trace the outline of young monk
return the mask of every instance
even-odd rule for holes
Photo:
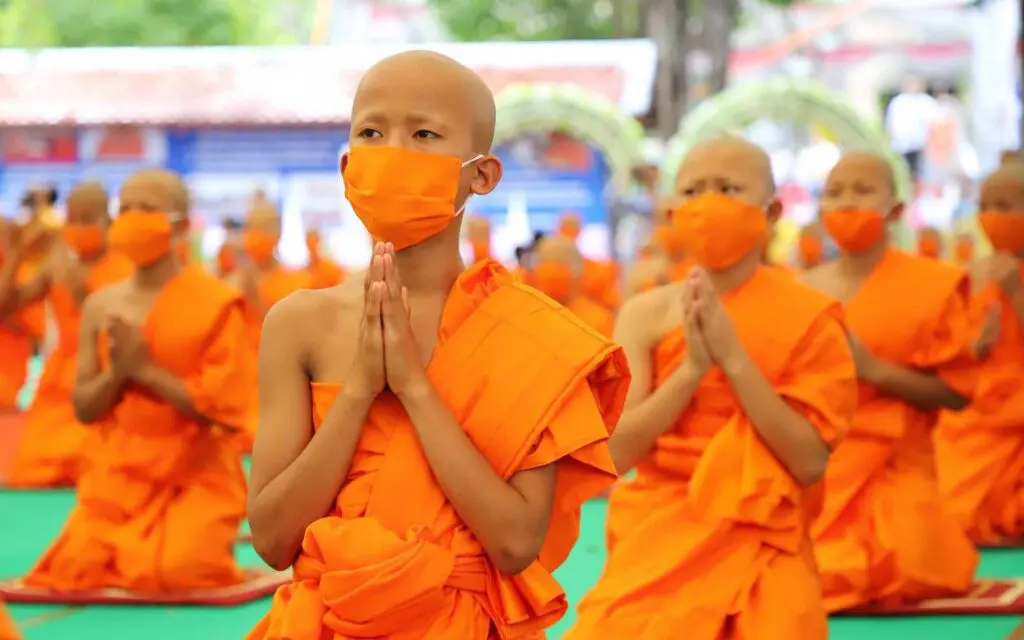
[[[473,254],[473,263],[478,262],[482,260],[491,258],[491,228],[490,223],[486,218],[480,217],[475,217],[467,220],[467,234]]]
[[[255,548],[272,567],[294,566],[294,582],[278,590],[268,616],[248,635],[248,639],[413,638],[448,640],[537,637],[566,612],[565,595],[550,574],[566,557],[577,536],[580,505],[616,478],[605,440],[620,411],[628,376],[622,351],[546,297],[517,283],[497,262],[486,260],[465,268],[460,259],[460,215],[469,196],[491,193],[501,177],[501,162],[490,154],[496,113],[492,93],[477,75],[446,57],[431,52],[409,52],[388,58],[371,68],[358,87],[353,105],[351,150],[340,162],[348,201],[377,242],[368,273],[331,290],[297,292],[272,309],[266,320],[260,359],[261,423],[254,454],[249,514]]]
[[[36,338],[24,321],[23,313],[14,317],[8,317],[0,321],[0,368],[0,411],[9,412],[18,410],[18,396],[27,379],[29,362],[32,357]],[[0,220],[0,268],[9,265],[21,251],[18,246],[21,240],[18,227],[6,220]]]
[[[626,351],[633,375],[625,412],[609,444],[620,473],[635,467],[636,478],[617,484],[609,503],[609,558],[603,577],[580,605],[578,625],[567,633],[565,640],[628,638],[685,638],[693,640],[788,638],[814,640],[827,638],[827,621],[805,521],[815,485],[824,473],[831,450],[851,419],[856,403],[855,369],[837,303],[800,284],[787,272],[762,265],[762,251],[782,207],[775,197],[769,159],[761,149],[740,138],[712,138],[694,148],[683,161],[674,186],[681,199],[671,218],[696,265],[685,279],[634,297],[622,309],[615,335]]]
[[[969,268],[973,263],[975,256],[975,247],[974,236],[969,233],[961,233],[957,235],[955,245],[955,260],[962,268]]]
[[[226,219],[223,224],[225,238],[217,252],[215,260],[216,274],[223,279],[227,279],[239,267],[239,255],[242,250],[241,222],[231,219]]]
[[[98,429],[101,441],[91,452],[90,462],[78,482],[77,503],[61,533],[24,580],[25,585],[65,592],[111,587],[146,593],[164,593],[225,586],[240,582],[242,575],[233,558],[233,546],[245,508],[245,483],[239,458],[222,426],[240,427],[250,392],[238,381],[251,376],[252,362],[239,294],[197,265],[181,266],[173,252],[174,242],[188,228],[189,196],[179,176],[161,169],[136,173],[125,181],[120,192],[120,212],[109,230],[109,247],[134,262],[134,276],[96,292],[85,299],[81,316],[78,367],[73,397],[77,419]]]
[[[996,252],[973,265],[971,276],[973,317],[980,328],[977,354],[982,361],[977,374],[977,389],[966,411],[944,415],[935,438],[940,486],[948,509],[958,518],[970,537],[977,543],[995,543],[1004,539],[1024,537],[1024,283],[1022,279],[1024,251],[1024,164],[1016,163],[1002,166],[985,181],[980,192],[979,221]]]
[[[940,232],[936,229],[932,227],[923,227],[918,231],[917,238],[917,247],[918,255],[927,258],[935,260],[940,259],[944,253],[943,248],[943,240]]]
[[[320,236],[317,230],[309,229],[306,233],[306,244],[309,255],[309,261],[307,267],[310,279],[310,288],[320,289],[335,286],[345,279],[346,275],[344,270],[328,256],[323,255]]]
[[[621,303],[621,291],[620,276],[617,264],[611,261],[598,261],[581,257],[583,266],[582,274],[579,279],[579,287],[580,293],[599,305],[610,311],[614,311],[618,309]],[[557,235],[571,241],[575,247],[581,231],[582,225],[579,215],[572,212],[564,213],[560,220]]]
[[[824,258],[824,250],[822,232],[819,225],[814,224],[804,226],[800,232],[797,249],[797,261],[799,270],[804,270],[817,266],[823,262]]]
[[[538,242],[534,255],[534,262],[528,279],[529,283],[568,309],[583,321],[603,335],[611,337],[615,320],[613,313],[582,294],[583,258],[573,241],[563,235],[548,235]]]
[[[24,488],[67,486],[75,485],[95,438],[95,432],[77,421],[72,399],[78,349],[78,341],[82,302],[93,292],[129,277],[134,269],[131,261],[122,254],[107,251],[107,230],[109,226],[108,194],[99,183],[79,184],[68,194],[67,219],[62,231],[66,250],[56,251],[50,261],[28,283],[18,286],[15,278],[23,255],[16,253],[0,272],[0,317],[7,317],[25,306],[47,300],[57,324],[57,346],[47,357],[37,389],[25,417],[24,428],[7,480],[9,485]]]
[[[805,281],[843,303],[860,384],[860,399],[852,428],[832,458],[826,475],[824,507],[812,530],[827,608],[832,612],[873,603],[886,604],[961,593],[970,586],[979,556],[939,498],[931,436],[940,409],[962,410],[971,393],[970,331],[967,312],[967,278],[964,271],[947,263],[904,253],[890,247],[885,226],[900,216],[903,207],[896,196],[892,171],[886,160],[871,153],[855,152],[845,155],[830,172],[820,203],[822,224],[841,250],[840,258],[804,273]]]

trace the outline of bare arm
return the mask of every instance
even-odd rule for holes
[[[537,558],[546,536],[553,506],[557,465],[553,464],[516,473],[507,482],[497,474],[486,459],[476,448],[431,384],[426,381],[402,394],[400,398],[416,430],[425,455],[439,484],[456,511],[480,541],[484,549],[499,571],[505,575],[514,575],[521,572]]]
[[[657,438],[671,428],[684,410],[688,407],[702,378],[691,366],[678,367],[659,388],[651,392],[652,371],[651,350],[646,330],[650,316],[644,306],[627,302],[621,312],[615,331],[615,341],[623,347],[632,375],[624,412],[608,443],[618,472],[623,474],[652,449]]]
[[[98,348],[99,333],[102,329],[102,301],[94,295],[86,299],[81,316],[76,378],[72,398],[76,419],[83,424],[91,424],[105,417],[116,403],[127,378],[124,374],[112,368],[101,370]]]
[[[211,418],[200,413],[196,408],[184,380],[178,376],[149,361],[137,372],[130,376],[132,380],[163,400],[180,413],[199,424],[208,426],[214,422]]]
[[[923,411],[930,411],[944,409],[959,411],[968,406],[969,400],[956,392],[933,372],[917,370],[875,358],[871,364],[865,367],[858,366],[859,377],[887,394],[898,398]]]
[[[290,566],[298,555],[306,527],[328,513],[344,482],[373,398],[356,395],[344,387],[314,436],[311,421],[310,392],[302,339],[308,333],[297,329],[308,325],[307,309],[298,305],[305,293],[280,302],[267,316],[263,326],[259,358],[259,424],[254,447],[248,506],[248,514],[255,550],[272,567],[281,571]]]
[[[23,257],[20,251],[15,251],[11,257],[5,261],[0,269],[0,320],[4,320],[14,314],[22,307],[43,298],[48,291],[51,281],[51,271],[49,267],[44,268],[29,281],[19,286],[17,282],[17,273],[23,261]]]
[[[757,430],[763,442],[801,485],[808,486],[815,484],[823,477],[830,452],[827,445],[810,422],[789,405],[775,390],[744,349],[734,362],[722,367],[744,412]]]
[[[1017,321],[1023,332],[1024,330],[1024,290],[1018,290],[1009,296]]]

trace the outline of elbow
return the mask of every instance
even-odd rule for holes
[[[970,403],[970,399],[958,393],[951,391],[948,395],[940,404],[939,408],[956,412],[962,411],[968,407]]]
[[[810,487],[818,483],[824,478],[830,453],[827,447],[822,446],[822,451],[812,456],[808,456],[807,460],[791,473],[800,486],[805,488]]]
[[[73,406],[75,418],[78,422],[84,425],[90,425],[95,423],[98,419],[98,415],[89,402],[81,398],[79,394],[73,394]]]
[[[284,571],[293,565],[299,553],[301,546],[301,539],[297,542],[289,541],[282,531],[272,523],[268,523],[250,506],[248,515],[253,549],[266,564],[276,571]]]
[[[494,553],[489,554],[494,565],[502,575],[511,577],[519,574],[537,560],[544,540],[544,535],[537,536],[534,532],[523,532],[513,535],[508,535],[500,543]]]

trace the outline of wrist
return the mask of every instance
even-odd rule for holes
[[[417,404],[429,399],[435,394],[435,390],[427,377],[424,375],[413,380],[397,389],[391,389],[404,406],[408,407],[412,404]]]
[[[340,398],[356,411],[364,412],[368,411],[378,394],[361,389],[357,386],[347,384],[342,386],[340,393]]]
[[[748,354],[742,349],[738,349],[735,353],[729,354],[729,356],[721,359],[718,364],[724,375],[731,380],[741,377],[747,373],[753,365],[749,358]]]

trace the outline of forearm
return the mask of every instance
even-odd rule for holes
[[[1018,291],[1009,296],[1014,314],[1023,332],[1024,330],[1024,290]]]
[[[823,476],[830,451],[810,422],[789,405],[776,391],[748,355],[744,354],[737,363],[723,369],[743,410],[767,447],[801,485],[808,486],[817,482]]]
[[[15,312],[20,307],[19,296],[19,289],[17,285],[16,278],[17,273],[22,261],[20,254],[16,253],[8,259],[4,261],[3,265],[0,269],[0,319],[5,319]]]
[[[76,419],[83,424],[90,424],[96,422],[106,416],[117,402],[121,391],[127,379],[124,375],[112,369],[107,369],[98,373],[89,380],[76,382],[72,396],[73,403]]]
[[[133,381],[145,388],[166,402],[182,414],[203,425],[208,425],[214,422],[210,417],[202,415],[196,408],[185,383],[181,378],[149,361],[137,373],[132,376]]]
[[[871,370],[863,379],[888,395],[894,396],[925,412],[942,409],[961,410],[968,404],[968,400],[952,389],[938,376],[877,359]]]
[[[352,458],[373,399],[349,395],[343,390],[326,415],[321,426],[301,453],[275,478],[251,496],[248,509],[248,517],[253,536],[254,546],[266,562],[276,569],[282,570],[291,565],[298,555],[306,528],[313,522],[328,513],[337,498],[348,474]]]
[[[623,474],[631,468],[652,449],[658,437],[670,429],[689,405],[700,383],[700,377],[697,372],[684,364],[671,374],[666,381],[635,407],[625,412],[619,422],[609,441],[609,447],[618,473]]]
[[[413,391],[403,395],[401,399],[416,431],[427,460],[440,486],[457,513],[481,543],[488,555],[499,569],[507,573],[505,567],[516,565],[527,540],[535,539],[527,503],[521,494],[496,472],[471,441],[429,382],[425,382]]]

